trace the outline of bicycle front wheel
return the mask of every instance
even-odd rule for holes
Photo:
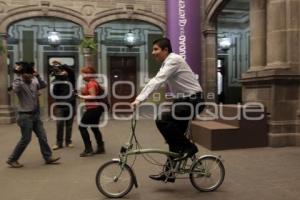
[[[224,179],[225,175],[225,170],[221,160],[218,158],[214,156],[206,156],[197,160],[191,167],[190,176],[190,180],[193,186],[198,190],[204,192],[208,192],[216,190],[222,183]]]
[[[126,163],[123,167],[122,164],[118,161],[109,161],[101,166],[98,170],[96,176],[96,184],[98,189],[101,193],[107,197],[112,198],[120,198],[124,196],[129,192],[130,192],[133,186],[134,182],[134,175],[132,170]]]

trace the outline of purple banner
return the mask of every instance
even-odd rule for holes
[[[177,53],[183,57],[191,67],[195,74],[199,75],[200,69],[201,46],[200,42],[201,36],[201,31],[200,4],[201,0],[167,0],[167,37],[171,40],[172,44],[173,52]]]

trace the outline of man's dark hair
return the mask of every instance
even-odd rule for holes
[[[172,53],[173,52],[172,49],[171,43],[169,39],[167,38],[162,38],[155,40],[153,43],[153,45],[158,45],[163,51],[166,47],[167,48],[169,53]]]

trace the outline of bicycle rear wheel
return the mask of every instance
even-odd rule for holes
[[[214,156],[206,156],[197,160],[191,167],[190,176],[190,180],[193,186],[198,190],[204,192],[208,192],[216,190],[222,183],[224,179],[225,175],[225,169],[220,159]]]
[[[122,167],[121,163],[118,161],[109,161],[101,166],[98,170],[96,176],[96,184],[98,189],[101,193],[107,197],[112,198],[120,198],[124,196],[129,192],[130,192],[133,186],[134,182],[134,175],[132,169],[126,164]]]

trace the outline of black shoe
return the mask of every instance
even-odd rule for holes
[[[92,153],[94,154],[101,154],[105,153],[104,142],[100,142],[97,147],[97,150]]]
[[[150,178],[157,181],[171,182],[174,183],[175,181],[175,177],[173,177],[167,178],[165,174],[162,172],[162,173],[155,175],[149,175],[149,179]]]
[[[188,148],[184,149],[179,158],[174,159],[174,161],[177,161],[185,159],[189,157],[191,157],[197,153],[198,151],[198,149],[196,145],[195,144],[191,144]]]
[[[45,161],[45,164],[58,164],[58,162],[56,161],[60,160],[60,157],[51,157]]]
[[[80,152],[80,157],[86,157],[93,156],[93,150],[84,150],[81,154]]]
[[[95,154],[101,154],[105,153],[105,149],[101,148],[103,149],[99,148],[97,150],[92,153]]]
[[[190,144],[192,145],[183,152],[187,154],[187,157],[191,157],[198,152],[198,149],[196,145],[194,144]]]

